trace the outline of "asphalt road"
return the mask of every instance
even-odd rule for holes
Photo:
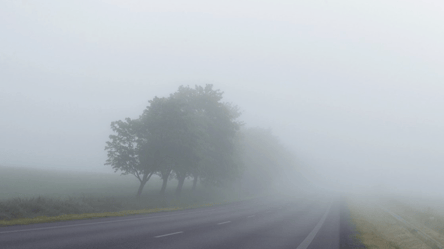
[[[324,197],[285,199],[279,198],[259,199],[217,206],[170,212],[131,216],[49,223],[22,226],[0,227],[0,249],[19,248],[63,249],[68,248],[82,249],[93,248],[115,249],[146,248],[178,248],[183,249],[190,248],[194,249],[203,248],[250,248],[259,249],[290,248],[294,249],[317,248],[339,248],[340,212],[340,203],[336,198]]]

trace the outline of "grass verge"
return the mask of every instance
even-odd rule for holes
[[[359,234],[357,236],[360,241],[368,248],[395,249],[403,248],[408,249],[426,249],[431,248],[422,241],[416,237],[395,219],[376,205],[375,201],[369,200],[348,199],[348,204],[350,211],[353,224],[354,223]]]
[[[97,218],[112,217],[124,216],[131,215],[146,214],[160,212],[164,212],[180,210],[201,207],[206,207],[221,204],[223,203],[209,203],[207,204],[199,205],[183,207],[161,208],[146,209],[136,210],[128,210],[116,212],[91,213],[75,214],[68,214],[56,216],[40,216],[32,218],[23,218],[8,220],[0,220],[0,226],[23,225],[52,222],[73,220]]]
[[[216,195],[214,191],[212,195],[205,196],[203,193],[209,193],[203,191],[185,193],[179,197],[174,195],[164,196],[154,195],[141,199],[137,199],[133,197],[107,198],[84,198],[56,199],[43,197],[24,199],[17,198],[0,202],[0,226],[22,225],[51,222],[85,219],[122,216],[163,212],[227,204],[233,202],[257,198],[252,196],[232,196]]]

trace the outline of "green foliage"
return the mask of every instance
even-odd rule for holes
[[[109,136],[110,140],[107,144],[105,148],[108,153],[108,158],[105,165],[110,165],[116,171],[121,171],[125,174],[134,174],[135,176],[139,176],[139,174],[143,173],[144,169],[141,165],[140,152],[139,154],[138,142],[140,138],[138,137],[138,133],[135,127],[135,122],[129,118],[127,118],[123,121],[119,120],[111,123],[111,128],[115,134]]]
[[[241,114],[237,106],[223,102],[223,91],[214,89],[212,85],[190,87],[186,86],[180,86],[177,91],[164,98],[154,97],[138,119],[128,119],[114,122],[110,125],[114,133],[107,144],[108,156],[107,164],[112,166],[114,170],[127,174],[134,174],[140,180],[139,196],[145,184],[154,173],[162,177],[163,183],[161,192],[163,194],[169,178],[174,177],[179,181],[175,193],[180,194],[185,178],[193,177],[195,185],[200,178],[201,183],[207,186],[236,186],[257,191],[274,185],[299,180],[288,177],[294,173],[295,163],[291,154],[269,130],[257,128],[240,130],[243,124],[238,120]]]
[[[213,89],[211,84],[204,87],[198,86],[194,88],[182,86],[173,96],[180,101],[190,115],[189,116],[196,139],[197,138],[195,150],[193,152],[196,160],[186,169],[188,173],[195,177],[199,177],[204,184],[219,186],[224,185],[236,179],[240,167],[239,160],[236,160],[238,156],[238,151],[236,147],[236,136],[240,127],[242,125],[238,120],[240,113],[237,107],[227,103],[222,103],[223,92]]]
[[[176,92],[165,98],[156,97],[149,101],[149,105],[138,119],[128,119],[112,122],[111,127],[114,133],[110,137],[105,148],[108,152],[108,159],[105,164],[110,165],[115,171],[120,171],[124,174],[133,174],[140,182],[138,195],[139,197],[145,184],[153,174],[158,174],[166,181],[172,170],[178,181],[177,193],[181,192],[184,181],[187,177],[201,178],[205,184],[214,185],[221,185],[225,182],[232,180],[238,175],[239,161],[237,152],[235,147],[236,135],[241,125],[236,119],[241,115],[236,106],[221,102],[224,93],[219,90],[214,90],[211,84],[204,87],[198,86],[193,87],[181,86]]]

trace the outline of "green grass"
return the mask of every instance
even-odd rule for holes
[[[77,219],[105,217],[166,211],[209,205],[244,199],[243,195],[232,190],[198,187],[195,191],[191,190],[191,181],[186,182],[183,189],[182,195],[178,197],[174,193],[177,181],[170,181],[165,195],[159,195],[161,181],[155,178],[147,184],[141,197],[137,200],[135,196],[138,186],[138,181],[132,176],[121,176],[117,174],[83,173],[20,168],[0,167],[0,226],[5,225],[26,224]]]
[[[31,218],[20,218],[8,220],[0,220],[0,226],[22,225],[26,225],[30,224],[51,222],[64,221],[70,220],[87,219],[96,218],[113,217],[130,215],[145,214],[157,212],[163,212],[172,211],[191,208],[211,206],[216,205],[222,203],[208,203],[206,204],[189,206],[185,206],[164,208],[138,209],[140,210],[127,210],[115,212],[86,213],[74,214],[66,214],[54,216],[38,216]]]

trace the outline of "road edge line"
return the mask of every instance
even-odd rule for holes
[[[304,240],[296,249],[306,249],[310,245],[314,238],[321,228],[327,217],[331,208],[332,204],[333,203],[331,203],[321,219],[317,224],[315,227],[308,235]]]

